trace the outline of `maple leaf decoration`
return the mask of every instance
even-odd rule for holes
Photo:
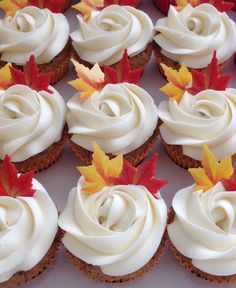
[[[104,7],[110,6],[111,5],[115,5],[130,6],[137,7],[139,3],[139,0],[105,0],[104,3]]]
[[[37,67],[36,60],[35,62],[35,57],[32,55],[29,60],[24,66],[22,71],[16,68],[10,67],[12,79],[12,85],[16,84],[20,84],[25,85],[37,91],[41,91],[43,90],[49,93],[54,93],[48,88],[51,77],[51,73],[40,73]],[[1,87],[1,82],[0,85]]]
[[[180,101],[185,91],[192,81],[192,75],[187,68],[185,64],[182,64],[180,69],[177,71],[170,67],[162,63],[161,66],[163,69],[169,83],[168,83],[159,90],[169,96],[172,100],[176,100],[178,102]]]
[[[127,49],[123,52],[123,56],[121,60],[117,63],[115,68],[110,67],[106,65],[103,65],[103,69],[105,76],[105,84],[110,83],[115,84],[125,82],[136,84],[138,83],[144,68],[140,68],[132,70],[130,69],[130,65],[128,56]]]
[[[104,153],[96,143],[93,143],[93,152],[94,150],[93,156],[92,165],[85,167],[77,167],[83,177],[84,175],[85,184],[82,188],[82,191],[93,194],[99,191],[104,187],[113,185],[113,179],[119,177],[122,170],[123,164],[123,156],[119,155],[114,158],[110,160],[108,156]]]
[[[227,12],[231,10],[233,8],[234,4],[234,3],[226,1],[220,0],[178,0],[176,1],[177,5],[176,10],[179,11],[183,10],[188,4],[190,4],[194,7],[195,7],[202,4],[207,3],[211,4],[212,5],[220,12]]]
[[[81,64],[73,59],[71,59],[77,73],[78,79],[68,82],[69,84],[79,91],[80,91],[80,99],[82,102],[86,101],[89,96],[96,91],[99,91],[103,88],[104,84],[104,74],[97,63],[90,69]]]
[[[142,185],[146,187],[151,193],[154,197],[158,199],[157,193],[160,188],[168,182],[166,181],[168,180],[155,178],[156,166],[158,155],[156,152],[152,157],[147,160],[137,167],[137,168],[133,166],[126,160],[124,162],[123,168],[121,174],[119,178],[113,180],[115,185],[126,185],[130,184],[137,185]]]
[[[28,5],[28,0],[1,0],[0,3],[0,9],[3,9],[5,12],[7,17],[8,16],[14,16],[16,12],[17,11],[23,8]]]
[[[213,56],[211,62],[206,69],[201,72],[198,71],[194,69],[191,70],[192,78],[192,84],[191,88],[187,89],[193,96],[203,90],[210,89],[216,90],[223,91],[227,88],[228,83],[232,75],[231,73],[224,74],[220,75],[219,70],[218,61],[216,57],[216,51],[214,51]]]
[[[0,89],[5,90],[11,86],[12,86],[12,80],[11,69],[10,71],[11,64],[9,63],[7,64],[3,67],[0,70]]]
[[[18,175],[18,172],[14,164],[11,163],[10,156],[6,155],[0,168],[0,196],[4,196],[19,197],[17,196],[26,197],[33,197],[34,194],[36,190],[32,189],[32,180],[34,172],[35,171],[26,172],[28,173]]]
[[[102,0],[82,0],[77,4],[72,6],[72,7],[80,12],[83,16],[83,19],[86,23],[90,17],[91,13],[93,10],[97,10],[103,8],[104,4],[104,1]]]
[[[58,13],[61,12],[62,9],[64,4],[64,0],[28,0],[28,5],[30,5],[38,7],[41,9],[46,8],[50,10],[50,11],[54,13]]]
[[[224,186],[227,192],[228,191],[235,191],[236,189],[236,169],[234,169],[233,173],[229,179],[222,179],[221,181]]]
[[[200,190],[206,191],[208,190],[223,179],[229,179],[230,177],[233,173],[232,160],[230,156],[226,157],[222,160],[218,161],[213,153],[208,147],[207,145],[204,145],[203,150],[203,155],[202,168],[190,168],[189,171],[192,176],[194,179],[196,184],[195,191]]]

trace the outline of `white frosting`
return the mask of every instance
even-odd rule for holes
[[[104,274],[115,276],[122,276],[136,271],[142,267],[152,258],[159,246],[166,226],[167,214],[167,209],[163,199],[156,200],[144,186],[136,186],[134,185],[106,187],[94,194],[90,194],[81,192],[81,186],[84,184],[81,176],[77,186],[71,190],[65,210],[61,214],[59,218],[59,226],[66,232],[62,242],[69,251],[77,257],[90,264],[99,266]]]
[[[111,65],[117,62],[122,58],[124,50],[127,49],[129,56],[134,56],[144,50],[149,42],[152,41],[153,35],[153,24],[149,16],[143,12],[130,6],[111,5],[105,8],[101,11],[92,11],[91,15],[87,23],[83,21],[82,16],[78,16],[79,25],[78,29],[71,33],[72,45],[79,55],[81,59],[85,60],[91,63],[95,63]]]
[[[123,83],[119,84],[108,84],[99,92],[94,92],[84,103],[80,101],[79,93],[72,97],[67,104],[69,111],[67,115],[67,121],[69,128],[69,133],[73,133],[72,141],[88,150],[93,151],[92,141],[94,141],[107,153],[111,153],[115,155],[120,154],[125,154],[136,149],[146,142],[152,136],[157,124],[157,109],[151,96],[141,88],[136,85],[128,83]]]
[[[61,52],[65,46],[69,38],[69,25],[67,20],[63,14],[53,13],[47,9],[40,9],[34,6],[29,6],[17,11],[13,17],[10,16],[0,20],[0,50],[1,60],[21,65],[25,64],[31,55],[35,55],[37,64],[42,64],[50,62],[53,58]]]
[[[236,209],[236,191],[226,191],[220,181],[215,186],[205,192],[201,190],[194,192],[194,185],[190,186],[179,191],[175,194],[172,205],[176,215],[174,221],[168,227],[168,233],[171,240],[179,252],[192,260],[192,264],[199,269],[210,274],[219,276],[236,274],[236,217],[235,213]]]
[[[171,59],[181,64],[185,63],[188,67],[197,68],[204,68],[210,63],[214,50],[216,50],[219,63],[222,63],[230,58],[236,50],[236,31],[234,22],[230,19],[226,13],[221,13],[212,4],[202,4],[194,8],[189,3],[182,11],[177,12],[174,6],[170,6],[167,18],[159,19],[155,25],[154,30],[159,33],[154,38],[157,44],[162,48],[161,53]]]
[[[185,92],[179,103],[171,100],[167,101],[163,101],[159,104],[158,111],[158,117],[164,122],[160,127],[160,134],[166,143],[172,145],[181,145],[183,150],[183,154],[198,160],[202,160],[202,148],[204,144],[207,144],[217,157],[220,160],[229,155],[232,155],[236,153],[236,97],[236,89],[227,89],[226,91],[204,90],[194,96],[187,92]]]
[[[37,180],[33,179],[33,189],[37,190],[34,195],[34,197],[19,197],[15,198],[6,196],[0,196],[0,283],[6,281],[17,272],[29,270],[39,263],[48,251],[54,239],[57,232],[58,226],[57,227],[58,216],[56,208],[54,204],[45,189]]]
[[[60,139],[65,122],[66,106],[64,101],[61,96],[53,87],[49,86],[49,89],[53,91],[53,94],[43,91],[38,92],[24,85],[13,85],[5,91],[0,89],[0,159],[3,159],[5,154],[8,154],[14,162],[22,161],[43,151],[49,147],[52,144]]]

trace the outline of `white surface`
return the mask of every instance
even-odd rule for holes
[[[147,288],[152,287],[186,287],[190,288],[199,287],[210,287],[215,286],[205,281],[200,279],[185,270],[172,255],[170,249],[166,248],[165,253],[160,262],[150,273],[139,279],[123,285],[121,287],[134,287],[139,288],[143,287]],[[51,167],[45,171],[36,174],[36,178],[43,184],[53,199],[57,206],[59,211],[64,208],[68,194],[71,188],[76,185],[79,175],[76,169],[77,164],[82,164],[70,149],[66,147],[62,157]],[[62,246],[57,256],[56,261],[52,267],[30,282],[21,286],[23,288],[29,287],[36,288],[43,288],[88,287],[107,287],[109,286],[118,287],[122,285],[111,284],[105,284],[98,281],[95,282],[78,271],[74,267],[66,258],[64,254],[64,250]],[[174,193],[179,189],[193,183],[192,179],[188,172],[174,164],[167,156],[159,140],[154,151],[159,153],[159,158],[157,166],[157,176],[165,178],[169,181],[161,191],[162,196],[165,200],[168,206],[170,206]],[[155,65],[154,56],[146,68],[141,79],[140,86],[149,92],[155,100],[156,104],[167,97],[158,91],[166,82],[160,75]],[[67,74],[55,87],[63,96],[66,102],[76,91],[66,83],[70,80],[75,79],[76,76],[71,65]],[[154,23],[159,17],[163,17],[154,6],[151,0],[143,0],[139,8],[142,9],[152,16]],[[71,31],[77,26],[76,16],[77,12],[70,8],[65,14],[71,25]],[[232,61],[231,65],[225,70],[234,72],[236,69]],[[231,87],[235,87],[234,83],[236,78],[231,80]],[[236,15],[233,11],[232,15]]]

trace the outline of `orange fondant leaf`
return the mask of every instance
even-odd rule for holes
[[[188,89],[189,92],[194,95],[198,93],[203,90],[209,89],[218,90],[224,91],[227,87],[227,86],[232,74],[229,73],[220,75],[219,70],[218,61],[216,57],[216,51],[214,51],[213,56],[211,62],[206,69],[202,72],[200,72],[194,69],[191,70],[192,76],[193,79],[191,88]]]
[[[3,9],[5,12],[7,17],[8,16],[14,16],[15,12],[23,8],[28,5],[28,0],[1,0],[0,3],[0,9]]]
[[[146,187],[156,199],[157,197],[157,193],[160,188],[168,182],[164,179],[161,179],[155,178],[156,168],[156,166],[158,155],[156,152],[152,157],[147,160],[137,167],[138,168],[134,167],[126,160],[124,162],[123,168],[120,177],[117,178],[113,180],[115,185],[127,185],[131,184],[138,185],[142,185]]]
[[[211,152],[207,145],[204,145],[203,150],[203,155],[202,168],[190,168],[189,171],[193,177],[195,181],[196,185],[195,190],[201,190],[206,191],[215,185],[215,184],[223,179],[229,179],[230,177],[233,173],[232,160],[230,156],[227,157],[220,161],[218,161],[212,151]]]
[[[100,91],[101,89],[104,85],[104,74],[97,63],[90,69],[81,64],[73,59],[72,58],[72,63],[74,64],[76,72],[77,72],[78,79],[69,82],[70,86],[71,85],[76,89],[81,92],[80,97],[81,101],[85,101],[90,95],[96,91]]]
[[[16,68],[10,67],[11,71],[12,79],[13,84],[20,84],[28,86],[37,91],[41,91],[44,90],[49,93],[54,93],[48,88],[51,76],[51,73],[40,73],[37,67],[36,60],[35,62],[35,57],[32,55],[23,68],[23,71],[19,70]]]
[[[103,70],[105,74],[105,82],[114,84],[118,83],[127,82],[137,84],[144,69],[140,68],[132,70],[131,71],[128,55],[127,50],[125,50],[122,58],[117,64],[115,68],[110,67],[106,65],[103,66]]]
[[[83,20],[86,22],[90,17],[91,12],[94,10],[96,10],[103,7],[104,5],[104,1],[102,0],[81,0],[78,4],[71,6],[80,12],[83,16]]]
[[[12,80],[11,69],[10,71],[11,64],[9,63],[7,64],[3,67],[0,70],[0,89],[6,90],[6,89],[12,85]]]
[[[104,0],[104,7],[106,7],[112,5],[119,5],[130,6],[137,7],[139,2],[139,0]]]
[[[160,90],[161,91],[167,95],[173,100],[175,100],[179,102],[183,95],[187,87],[191,84],[192,80],[192,76],[190,72],[188,70],[185,64],[182,64],[181,68],[177,71],[170,67],[162,63],[161,65],[164,71],[166,76],[169,83],[162,87]]]
[[[82,188],[83,192],[91,193],[95,193],[99,191],[106,186],[112,186],[114,181],[113,179],[119,177],[122,170],[123,164],[123,156],[119,155],[114,158],[110,160],[108,156],[104,153],[96,143],[93,143],[93,149],[94,151],[93,156],[92,165],[85,167],[78,167],[78,169],[84,178],[86,184]]]
[[[235,191],[236,189],[236,169],[234,169],[234,171],[230,178],[228,179],[223,179],[222,182],[227,192],[228,191]]]
[[[36,190],[32,189],[32,180],[34,172],[33,171],[27,172],[28,173],[18,175],[18,172],[14,164],[11,163],[10,158],[8,155],[6,155],[0,168],[0,196],[7,196],[16,197],[20,196],[25,197],[33,197],[34,194]]]

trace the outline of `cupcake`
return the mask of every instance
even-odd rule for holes
[[[162,65],[168,79],[169,83],[160,89],[169,96],[169,100],[161,101],[158,107],[159,127],[160,134],[166,151],[172,160],[184,168],[197,167],[201,166],[202,156],[202,148],[204,144],[207,144],[217,157],[220,160],[229,155],[234,155],[236,152],[235,140],[236,142],[236,89],[226,88],[231,75],[229,74],[220,75],[217,69],[218,66],[215,52],[212,61],[204,73],[193,69],[189,72],[184,64],[178,72],[169,67]]]
[[[2,161],[7,153],[21,172],[25,172],[33,169],[37,172],[47,168],[56,161],[63,150],[67,135],[67,131],[65,127],[66,106],[62,97],[54,88],[48,85],[50,78],[50,74],[42,74],[38,73],[36,64],[33,55],[24,67],[24,73],[8,65],[0,70],[0,158]]]
[[[73,188],[69,194],[66,206],[59,218],[59,226],[65,233],[62,241],[67,251],[66,253],[69,259],[80,271],[96,280],[107,282],[120,283],[135,279],[141,276],[157,263],[163,252],[165,241],[165,231],[167,215],[166,205],[158,191],[167,181],[154,178],[157,158],[157,154],[137,168],[133,167],[120,155],[111,160],[104,153],[95,142],[92,166],[78,168],[82,175],[79,179],[77,186]]]
[[[21,284],[27,282],[36,277],[52,264],[57,250],[60,243],[60,236],[58,230],[58,214],[55,206],[44,187],[35,179],[33,179],[33,171],[22,174],[18,174],[16,168],[10,161],[9,155],[5,157],[0,169],[0,222],[1,230],[0,239],[1,243],[0,252],[0,287],[7,287]]]
[[[235,23],[229,18],[225,12],[220,12],[212,5],[206,3],[194,7],[190,4],[184,7],[181,11],[177,11],[175,6],[170,6],[167,18],[159,19],[156,23],[154,29],[156,33],[154,37],[155,42],[154,47],[155,56],[157,65],[162,75],[164,76],[164,72],[159,64],[163,63],[175,69],[179,69],[184,62],[187,66],[187,67],[201,70],[205,69],[210,61],[213,51],[216,50],[218,56],[219,66],[222,70],[226,66],[227,62],[236,50],[236,34]]]
[[[92,159],[93,145],[93,141],[97,142],[100,147],[112,157],[121,153],[132,165],[136,165],[145,158],[147,154],[151,151],[156,141],[158,135],[157,118],[157,109],[151,96],[144,90],[140,87],[136,85],[142,72],[140,69],[130,71],[127,52],[125,52],[123,58],[117,66],[117,69],[105,66],[103,73],[97,64],[90,70],[77,62],[73,60],[79,79],[70,82],[70,84],[80,91],[74,95],[67,103],[68,110],[67,117],[67,122],[69,130],[70,145],[77,155],[89,165]]]
[[[31,55],[34,55],[39,68],[40,72],[51,72],[52,74],[50,84],[54,84],[61,79],[66,72],[69,63],[71,51],[71,46],[69,38],[69,23],[63,14],[51,12],[48,8],[42,9],[35,6],[26,6],[11,13],[8,11],[8,7],[4,6],[4,1],[1,0],[0,7],[4,8],[7,14],[13,14],[10,16],[6,16],[4,19],[0,20],[0,67],[2,67],[8,62],[9,62],[21,69],[22,69]]]
[[[203,168],[194,168],[189,170],[195,180],[195,184],[182,189],[177,192],[173,198],[171,215],[169,221],[170,223],[167,228],[172,250],[175,256],[183,267],[196,276],[214,283],[218,283],[231,284],[236,282],[236,269],[234,252],[236,249],[235,235],[236,231],[235,213],[236,209],[236,183],[235,179],[236,170],[233,170],[231,157],[227,157],[218,162],[216,158],[206,145],[204,147]]]
[[[78,28],[70,34],[72,40],[73,52],[74,58],[81,63],[90,68],[96,63],[100,65],[114,65],[121,59],[125,49],[127,49],[130,60],[131,67],[135,69],[140,67],[144,67],[151,57],[153,45],[153,24],[149,16],[145,13],[131,6],[127,6],[113,5],[107,6],[101,10],[96,7],[86,9],[82,5],[82,9],[76,5],[75,7],[85,16],[77,15],[79,23]],[[100,2],[100,9],[102,5]]]

